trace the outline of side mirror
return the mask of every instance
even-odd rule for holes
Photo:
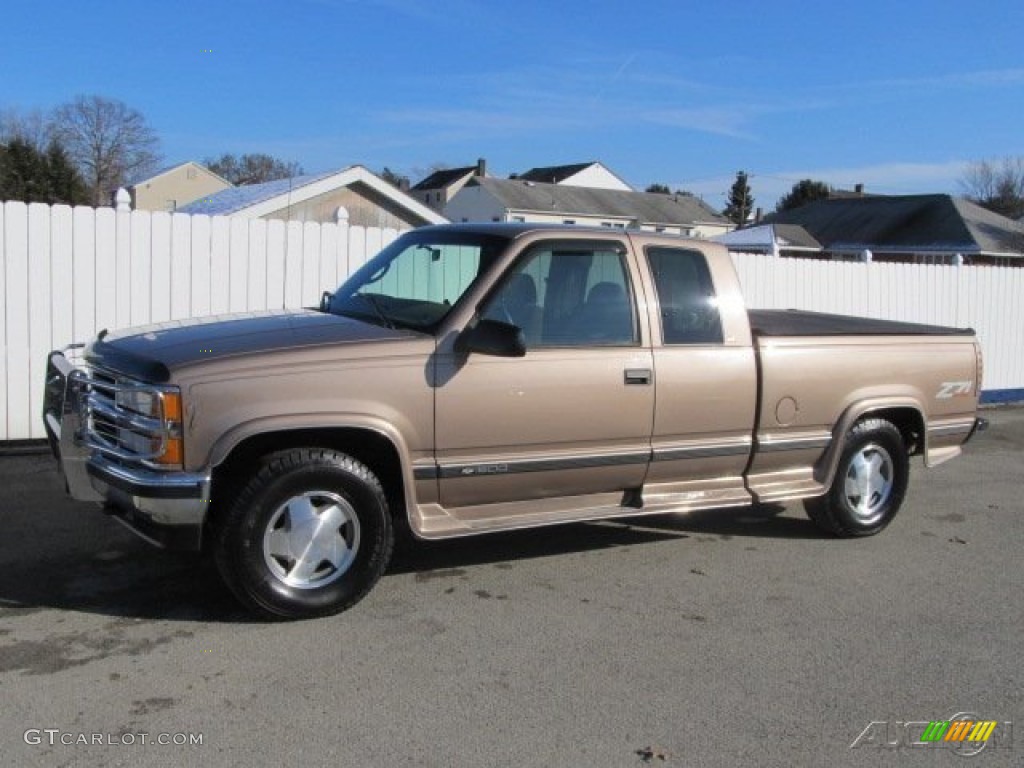
[[[464,330],[455,342],[455,351],[461,354],[468,354],[472,352],[499,357],[523,357],[526,353],[525,339],[522,330],[517,326],[495,320],[481,319],[477,324]]]

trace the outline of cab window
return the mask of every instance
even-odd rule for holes
[[[665,247],[648,247],[646,254],[654,279],[660,305],[663,344],[722,344],[723,334],[717,299],[705,256],[700,251]]]
[[[639,338],[633,294],[629,280],[624,248],[616,243],[585,244],[562,242],[537,246],[520,260],[485,306],[483,317],[513,324],[522,329],[528,347],[558,347],[636,345]]]

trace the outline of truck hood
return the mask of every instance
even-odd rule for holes
[[[412,331],[385,328],[357,320],[311,310],[272,310],[266,311],[168,322],[109,333],[103,332],[85,349],[85,358],[88,363],[153,383],[167,382],[172,370],[193,363],[260,352],[303,347],[410,338],[417,336]]]

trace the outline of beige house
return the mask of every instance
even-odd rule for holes
[[[344,218],[352,225],[386,228],[407,229],[423,225],[448,222],[445,217],[363,167],[356,165],[341,170],[277,180],[260,184],[233,187],[202,198],[178,210],[183,213],[232,216],[306,222],[333,222]]]
[[[131,209],[154,211],[175,211],[205,196],[211,195],[232,187],[231,183],[194,161],[189,161],[179,165],[163,169],[152,176],[138,181],[127,187],[131,200]]]

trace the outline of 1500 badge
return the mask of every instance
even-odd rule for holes
[[[487,465],[478,465],[462,468],[461,475],[483,475],[502,474],[508,472],[508,464],[489,464]]]

